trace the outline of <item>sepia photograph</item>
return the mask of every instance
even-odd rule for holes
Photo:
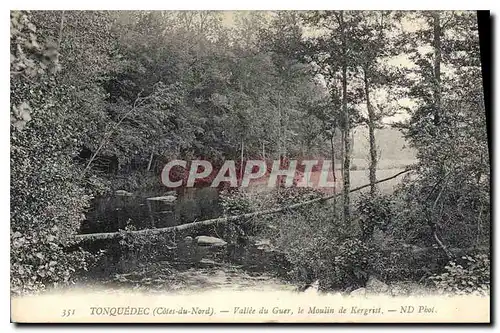
[[[10,279],[11,323],[445,323],[490,323],[491,196],[489,71],[490,11],[426,10],[225,10],[10,10]]]

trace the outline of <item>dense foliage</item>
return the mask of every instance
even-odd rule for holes
[[[229,159],[237,161],[238,174],[247,159],[277,160],[315,158],[332,160],[342,171],[343,192],[335,200],[228,226],[225,232],[231,239],[250,234],[268,237],[293,266],[290,276],[303,281],[319,278],[324,289],[352,289],[364,285],[371,273],[388,280],[399,277],[421,281],[431,276],[437,287],[449,291],[488,290],[490,261],[485,257],[464,256],[466,263],[457,264],[454,249],[478,251],[489,246],[490,224],[490,173],[476,16],[474,12],[370,12],[292,11],[231,13],[229,25],[227,14],[219,12],[174,12],[12,11],[11,15],[10,66],[11,92],[11,283],[13,293],[38,291],[54,285],[72,283],[73,274],[98,259],[72,242],[93,198],[115,191],[160,188],[159,175],[165,162],[174,159],[207,159],[217,166]],[[376,184],[379,153],[374,137],[389,117],[400,113],[397,125],[417,154],[417,162],[395,193],[380,193]],[[288,205],[321,196],[319,191],[294,187],[269,191],[221,191],[221,204],[226,216]],[[368,127],[370,141],[369,168],[370,192],[357,197],[347,194],[351,187],[352,128]],[[145,262],[151,252],[165,257],[169,251],[155,248],[168,238],[143,239],[136,242],[124,235],[117,248],[143,253]],[[435,249],[416,261],[412,256],[422,248]]]
[[[30,14],[26,13],[12,12],[11,17],[11,94],[11,257],[11,272],[13,292],[28,292],[54,284],[69,282],[72,274],[75,270],[86,267],[85,252],[65,253],[63,247],[71,243],[71,237],[78,229],[83,217],[83,213],[89,202],[88,194],[81,185],[79,167],[73,162],[72,157],[78,150],[75,137],[81,127],[76,127],[74,118],[75,106],[71,87],[60,85],[57,75],[59,66],[57,50],[48,41],[37,39],[37,29]]]
[[[435,284],[440,291],[450,294],[467,294],[472,293],[480,295],[489,295],[490,289],[490,262],[487,255],[477,255],[473,257],[469,256],[465,256],[461,258],[462,264],[458,264],[454,261],[449,262],[449,264],[445,266],[445,272],[435,275],[430,278]]]

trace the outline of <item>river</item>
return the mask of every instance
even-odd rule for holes
[[[209,227],[191,229],[181,233],[163,235],[145,239],[136,243],[122,239],[104,240],[83,244],[84,248],[95,253],[104,250],[101,258],[84,276],[84,280],[92,281],[109,286],[128,286],[167,289],[174,289],[220,288],[230,286],[235,288],[252,286],[256,283],[280,289],[289,287],[289,265],[284,255],[274,251],[268,240],[259,238],[257,235],[240,230],[235,232],[231,224],[223,224]],[[176,199],[171,202],[147,199],[173,194],[162,191],[131,193],[123,193],[95,199],[81,227],[80,233],[91,233],[114,232],[125,229],[134,230],[162,228],[219,217],[223,212],[219,199],[218,189],[213,188],[191,188],[179,190],[175,193]],[[198,246],[195,241],[197,236],[207,236],[216,237],[226,241],[228,245],[217,247]],[[367,182],[367,170],[351,171],[351,181],[353,188]],[[402,178],[399,177],[382,185],[381,191],[387,193],[391,193]],[[400,169],[378,170],[378,176],[382,178],[398,173]]]
[[[127,287],[166,290],[210,288],[251,288],[257,285],[281,290],[291,288],[287,278],[288,264],[283,255],[274,251],[269,245],[269,241],[249,234],[234,236],[227,223],[221,226],[194,229],[181,233],[165,235],[140,241],[136,244],[117,239],[95,241],[83,244],[84,248],[95,253],[105,251],[100,260],[83,276],[83,280],[113,288]],[[223,213],[217,189],[211,188],[190,188],[178,192],[176,201],[148,200],[148,198],[164,196],[166,192],[152,192],[128,193],[95,199],[81,227],[80,233],[91,233],[114,232],[125,229],[134,230],[162,228],[218,217]],[[207,236],[219,238],[227,242],[226,246],[199,246],[196,242],[197,236]]]

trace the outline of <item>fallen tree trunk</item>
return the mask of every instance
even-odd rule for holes
[[[134,231],[104,233],[80,234],[75,236],[75,240],[78,242],[89,240],[99,240],[116,238],[125,233],[133,235],[152,235],[180,231],[197,227],[229,222],[261,216],[269,215],[294,209],[312,204],[327,201],[343,194],[341,193],[313,199],[306,201],[278,208],[271,209],[232,216],[193,222],[177,226],[153,229],[146,229]],[[377,181],[376,183],[384,182],[395,178],[414,169],[408,168],[394,175]],[[355,192],[370,186],[372,184],[367,184],[351,189],[349,193]]]

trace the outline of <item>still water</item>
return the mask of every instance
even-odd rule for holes
[[[188,223],[197,220],[214,218],[221,215],[222,211],[219,201],[218,189],[210,188],[188,188],[177,192],[177,200],[169,202],[158,200],[146,200],[150,198],[166,195],[161,192],[143,192],[130,195],[116,195],[98,198],[94,201],[93,206],[87,214],[81,229],[81,233],[115,232],[128,226],[134,226],[135,230],[168,227]]]
[[[119,239],[105,240],[84,244],[84,248],[93,252],[105,250],[106,254],[89,273],[93,277],[105,280],[113,276],[136,270],[138,266],[154,265],[160,262],[165,263],[179,271],[225,266],[230,265],[241,268],[245,272],[269,274],[278,277],[285,277],[289,265],[282,254],[261,246],[268,241],[248,231],[235,237],[229,224],[193,229],[172,235],[163,235],[160,241],[157,240],[139,249],[124,245]],[[147,200],[147,198],[163,196],[167,193],[160,192],[145,192],[126,195],[115,195],[95,199],[81,227],[80,233],[116,232],[125,228],[137,230],[168,227],[219,217],[224,213],[220,204],[218,190],[213,188],[191,188],[177,192],[175,201]],[[194,238],[198,236],[208,236],[220,238],[227,242],[227,246],[217,247],[198,246]]]

